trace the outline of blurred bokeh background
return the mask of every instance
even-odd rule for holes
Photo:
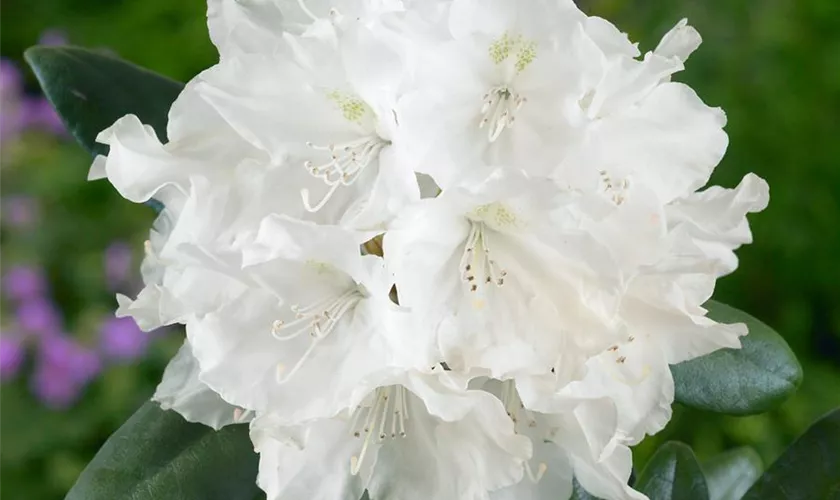
[[[205,29],[205,6],[202,0],[4,0],[0,9],[0,141],[2,178],[0,211],[2,315],[0,319],[0,461],[3,498],[32,500],[61,498],[104,440],[152,393],[166,363],[182,340],[179,329],[144,334],[129,320],[114,319],[115,294],[137,291],[143,242],[154,215],[150,208],[126,203],[104,182],[86,183],[90,158],[69,138],[39,92],[32,73],[22,63],[22,51],[33,44],[70,44],[107,49],[127,59],[184,82],[217,59]],[[721,281],[715,297],[752,313],[781,332],[801,360],[806,377],[797,395],[772,413],[742,419],[678,408],[668,428],[635,449],[639,467],[659,442],[675,438],[691,444],[702,459],[737,445],[752,445],[769,464],[808,424],[840,402],[840,218],[840,3],[836,0],[670,0],[584,0],[583,10],[608,18],[650,50],[681,17],[687,17],[706,39],[678,79],[690,83],[709,104],[722,106],[729,116],[730,149],[712,181],[730,187],[751,170],[768,180],[771,187],[770,209],[751,218],[756,243],[740,251],[741,269]]]

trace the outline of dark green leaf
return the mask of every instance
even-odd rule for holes
[[[802,378],[802,370],[795,356],[782,338],[768,326],[744,312],[715,301],[709,301],[705,306],[709,311],[709,317],[723,323],[745,323],[749,329],[749,334],[742,338],[742,349],[722,349],[711,354],[672,366],[675,383],[675,401],[696,408],[722,413],[741,415],[761,413],[773,408],[790,396],[797,388]]]
[[[706,482],[700,466],[691,448],[680,442],[668,442],[659,448],[641,473],[637,482],[635,488],[645,494],[652,500],[709,500],[709,495]]]
[[[703,463],[703,469],[706,477],[711,500],[740,500],[747,491],[762,473],[763,465],[761,458],[752,448],[742,447],[722,453]]]
[[[161,140],[166,140],[166,127],[169,108],[183,88],[183,84],[103,53],[73,47],[40,46],[27,49],[25,58],[32,68],[46,95],[57,111],[68,129],[87,151],[93,154],[107,154],[107,147],[94,141],[98,133],[126,114],[136,114],[142,122],[152,126]]]
[[[109,438],[82,473],[64,500],[177,500],[190,499],[213,500],[251,500],[257,496],[256,478],[258,458],[254,452],[248,434],[248,427],[240,425],[229,426],[217,432],[206,426],[187,422],[175,412],[161,410],[157,404],[149,402],[144,405]]]
[[[752,487],[743,498],[749,500],[840,500],[840,408],[834,410],[814,424],[787,449],[777,461],[773,463]]]

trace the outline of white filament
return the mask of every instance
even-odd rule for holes
[[[278,365],[277,376],[277,382],[281,384],[287,382],[303,366],[320,342],[332,332],[342,316],[355,306],[364,296],[359,287],[354,287],[339,295],[329,295],[315,301],[312,305],[302,308],[296,305],[291,307],[292,311],[296,313],[297,319],[287,323],[280,320],[275,321],[272,327],[272,334],[275,339],[282,341],[292,340],[308,332],[313,339],[303,354],[291,370],[287,372],[282,365]]]
[[[477,291],[479,284],[494,284],[501,287],[504,283],[504,279],[507,274],[492,257],[485,235],[485,224],[477,222],[472,222],[460,263],[461,279],[469,285],[471,291]],[[477,279],[480,275],[481,279]]]
[[[483,96],[483,104],[481,110],[482,118],[479,124],[479,128],[488,127],[488,138],[490,142],[494,142],[500,136],[504,129],[512,126],[515,120],[515,114],[522,106],[526,102],[525,98],[513,92],[506,86],[500,86],[493,88]]]
[[[514,432],[519,433],[520,427],[526,423],[529,428],[534,428],[538,425],[534,414],[524,406],[516,390],[515,382],[511,380],[507,380],[502,382],[500,398],[508,415],[514,423]],[[546,463],[540,461],[535,474],[529,461],[525,461],[525,470],[528,477],[533,483],[537,483],[542,479],[548,468]],[[519,416],[520,412],[523,414],[524,418],[520,420]],[[549,438],[553,436],[549,432]]]
[[[359,405],[356,410],[351,428],[354,437],[361,438],[364,433],[364,439],[359,454],[351,457],[351,474],[356,475],[361,471],[375,432],[378,436],[378,442],[382,444],[387,438],[406,437],[405,425],[408,418],[408,404],[404,388],[400,386],[391,386],[377,389],[373,394],[373,400],[370,405]],[[364,423],[360,428],[359,425],[364,417]],[[390,433],[385,432],[390,427]]]
[[[309,212],[316,212],[323,208],[340,186],[349,186],[355,183],[369,164],[376,160],[380,151],[389,143],[377,136],[366,136],[361,138],[343,143],[324,146],[307,143],[310,148],[316,151],[324,151],[330,153],[330,160],[317,165],[310,161],[306,161],[304,165],[311,175],[320,179],[330,188],[321,200],[313,206],[310,200],[309,189],[301,189],[304,206]]]

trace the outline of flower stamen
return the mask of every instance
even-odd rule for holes
[[[547,470],[547,464],[543,462],[539,463],[538,470],[535,475],[533,471],[529,461],[525,461],[525,469],[528,476],[531,481],[536,484],[542,479]]]
[[[519,434],[520,426],[527,422],[527,427],[532,429],[537,427],[537,421],[534,413],[525,407],[518,394],[514,380],[506,380],[501,383],[501,392],[500,397],[506,412],[511,419],[514,425],[514,432]],[[528,477],[533,483],[537,483],[542,479],[548,468],[546,463],[540,461],[535,474],[529,461],[525,461],[525,469]],[[550,431],[545,438],[551,439],[553,436]],[[519,418],[520,411],[524,414],[524,419]]]
[[[515,120],[515,112],[518,111],[527,100],[525,97],[513,92],[506,86],[500,86],[490,89],[483,97],[483,104],[481,110],[482,118],[479,124],[479,128],[483,128],[488,125],[488,138],[490,142],[494,142],[500,136],[504,129],[512,126]]]
[[[304,165],[311,175],[322,180],[330,188],[321,200],[313,206],[310,201],[309,189],[301,189],[304,206],[310,212],[316,212],[325,206],[340,186],[349,186],[354,184],[368,165],[377,159],[380,151],[390,143],[377,136],[367,136],[343,143],[324,146],[307,143],[310,148],[316,151],[329,152],[330,160],[316,165],[312,160],[307,160]]]
[[[466,242],[465,249],[460,262],[462,273],[461,279],[469,286],[471,291],[476,292],[479,284],[494,284],[498,286],[502,286],[507,273],[492,257],[485,235],[485,224],[473,221]],[[475,279],[477,269],[483,273],[480,280]]]
[[[276,339],[282,341],[292,340],[308,332],[313,339],[308,347],[292,369],[287,372],[282,364],[277,366],[277,383],[282,384],[290,380],[305,363],[321,341],[328,337],[345,313],[349,311],[365,297],[363,292],[358,286],[350,289],[339,295],[328,296],[315,301],[312,305],[302,308],[295,304],[290,308],[296,315],[296,319],[287,323],[277,319],[272,326],[272,336]]]
[[[376,429],[378,437],[378,442],[382,444],[387,438],[406,437],[405,425],[408,418],[408,403],[404,387],[400,386],[390,386],[377,389],[373,394],[373,403],[369,405],[360,404],[356,409],[351,428],[354,437],[360,438],[364,434],[364,440],[359,454],[351,457],[351,467],[350,471],[352,475],[358,475],[362,467]],[[361,428],[357,425],[364,417],[364,424]],[[390,423],[390,433],[385,432]]]

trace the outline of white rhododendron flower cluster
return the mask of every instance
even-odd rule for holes
[[[717,278],[736,270],[735,248],[752,240],[745,214],[762,210],[769,200],[766,182],[750,174],[735,188],[704,187],[727,147],[724,112],[706,105],[687,85],[670,81],[701,42],[699,34],[682,20],[646,55],[610,22],[583,14],[570,0],[209,0],[209,28],[221,61],[190,82],[170,110],[166,140],[129,114],[97,137],[111,152],[96,159],[90,178],[106,178],[131,202],[160,201],[164,206],[147,245],[143,273],[146,286],[135,299],[120,296],[118,314],[132,316],[144,330],[174,323],[186,324],[187,341],[168,367],[154,399],[188,419],[216,427],[247,422],[260,459],[259,484],[270,499],[357,500],[367,491],[372,500],[559,499],[570,496],[574,477],[589,493],[603,499],[646,498],[628,485],[632,465],[629,447],[663,428],[670,418],[675,386],[668,365],[738,345],[747,328],[711,321],[701,305],[711,297]]]

